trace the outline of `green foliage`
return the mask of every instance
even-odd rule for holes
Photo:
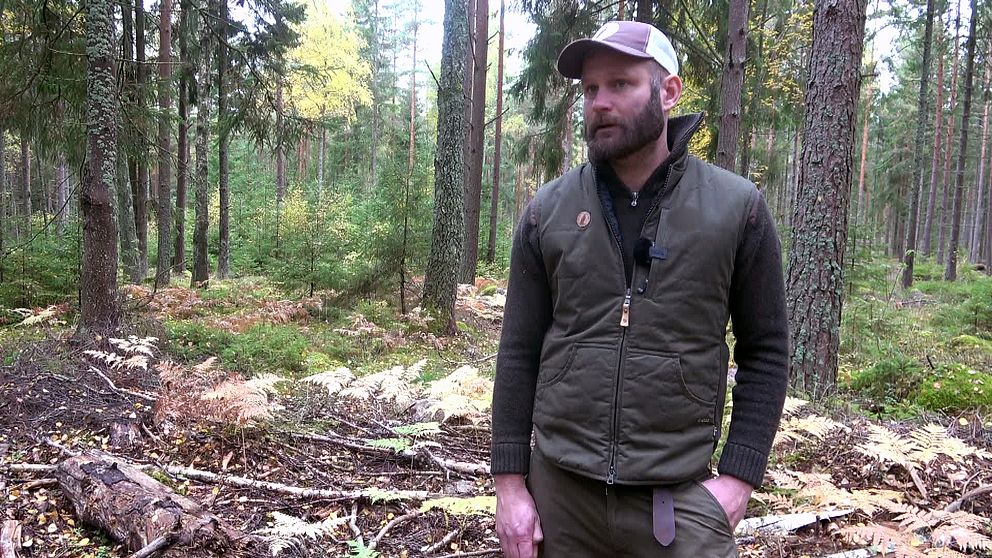
[[[193,321],[170,321],[165,324],[167,335],[167,343],[165,350],[175,358],[188,362],[200,362],[211,356],[216,356],[229,348],[234,341],[235,336],[228,332]]]
[[[965,334],[979,337],[992,338],[992,280],[985,279],[975,282],[960,282],[955,290],[953,299],[937,311],[933,319],[934,326],[950,334]],[[954,300],[961,300],[955,304]]]
[[[381,439],[374,439],[367,442],[370,446],[380,448],[389,449],[397,453],[403,452],[411,447],[411,441],[407,438],[383,438]]]
[[[933,411],[956,412],[978,408],[985,409],[992,408],[992,374],[977,371],[960,364],[941,365],[933,374],[920,384],[913,400],[922,407]]]
[[[351,551],[351,558],[377,558],[380,554],[373,549],[368,548],[363,542],[356,540],[349,540],[347,543]]]
[[[900,355],[880,361],[870,367],[853,372],[849,379],[849,389],[878,403],[886,403],[890,404],[907,400],[926,376],[922,366],[913,359]]]
[[[251,377],[267,372],[276,373],[302,373],[305,369],[303,356],[309,345],[309,341],[295,326],[257,325],[243,333],[234,337],[230,344],[220,353],[221,359],[225,364]]]
[[[445,497],[428,500],[423,503],[420,509],[424,512],[434,509],[440,509],[449,514],[462,516],[477,515],[488,515],[490,516],[495,514],[496,501],[495,496],[478,496],[469,498]]]
[[[0,306],[17,307],[39,307],[60,303],[76,297],[78,291],[79,263],[79,236],[81,232],[76,226],[69,226],[62,236],[55,235],[54,226],[42,234],[37,232],[44,226],[36,221],[34,231],[37,235],[32,242],[6,247],[14,249],[1,255],[5,278],[0,284]]]

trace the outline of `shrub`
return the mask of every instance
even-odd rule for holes
[[[304,371],[304,353],[309,345],[309,340],[299,332],[298,327],[290,326],[258,325],[239,335],[233,336],[233,340],[220,354],[222,362],[250,377],[266,372],[277,373],[283,372],[299,373]]]
[[[167,335],[166,351],[178,359],[186,362],[201,361],[211,356],[216,356],[225,350],[233,343],[235,336],[231,333],[196,322],[190,321],[170,321],[165,324]]]
[[[979,408],[992,408],[992,375],[974,370],[964,365],[955,363],[941,366],[921,383],[913,396],[914,401],[923,408],[935,411],[955,412]]]
[[[918,386],[925,380],[926,376],[921,365],[915,360],[900,355],[880,361],[868,368],[852,372],[850,378],[850,389],[880,404],[889,403],[895,403],[907,400]]]

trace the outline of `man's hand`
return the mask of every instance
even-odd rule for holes
[[[753,487],[747,483],[729,475],[722,475],[703,481],[703,486],[710,491],[726,512],[731,529],[735,529],[739,522],[743,519]]]
[[[510,558],[536,558],[538,554],[538,545],[544,538],[535,504],[525,484],[523,475],[515,474],[495,475],[495,483],[497,500],[496,513],[496,530],[504,555]]]

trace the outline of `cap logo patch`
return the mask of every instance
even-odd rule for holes
[[[587,228],[591,220],[591,214],[587,211],[581,211],[576,218],[576,222],[579,228],[583,229]]]

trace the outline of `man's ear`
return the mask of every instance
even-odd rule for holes
[[[662,101],[662,110],[666,113],[675,107],[679,101],[683,90],[683,83],[681,79],[678,75],[668,75],[663,78],[661,85],[661,89],[663,94]]]

